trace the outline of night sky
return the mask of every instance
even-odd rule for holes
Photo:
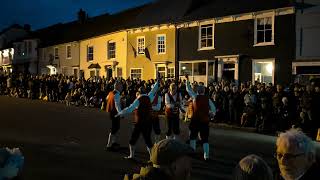
[[[24,24],[30,24],[32,29],[33,30],[41,28],[61,22],[67,22],[75,20],[77,17],[77,13],[80,8],[84,9],[90,17],[106,13],[115,13],[128,8],[133,7],[147,3],[153,0],[1,0],[0,21],[0,31],[10,25],[15,23],[23,25]]]

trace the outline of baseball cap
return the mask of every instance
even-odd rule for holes
[[[175,161],[177,159],[184,156],[188,156],[192,157],[195,153],[193,149],[188,145],[172,139],[164,139],[153,146],[151,153],[150,162],[155,166],[159,166],[168,165]]]

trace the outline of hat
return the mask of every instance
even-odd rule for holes
[[[191,156],[195,153],[193,149],[188,145],[175,140],[169,139],[165,139],[155,144],[152,149],[150,160],[154,166],[159,166],[168,165],[175,161],[177,159],[184,156]]]

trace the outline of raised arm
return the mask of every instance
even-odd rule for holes
[[[188,75],[185,76],[187,80],[186,83],[186,90],[192,99],[195,99],[196,97],[196,95],[194,91],[192,90],[189,79],[188,80]]]
[[[137,108],[139,107],[139,101],[137,97],[134,102],[128,107],[119,112],[116,116],[116,117],[118,116],[122,116],[126,114],[128,114],[132,112]]]

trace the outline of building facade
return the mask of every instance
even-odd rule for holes
[[[15,42],[13,43],[14,51],[15,52],[13,58],[13,68],[15,72],[26,73],[34,74],[38,74],[38,51],[37,53],[38,40],[34,39],[23,39],[25,40]]]
[[[108,79],[114,77],[120,77],[127,78],[127,69],[126,71],[127,63],[126,64],[127,56],[127,31],[120,31],[118,32],[112,33],[90,38],[89,39],[81,40],[80,45],[80,69],[82,76],[86,79],[97,76],[98,77],[104,77]]]
[[[249,81],[254,82],[258,81],[265,83],[289,83],[291,76],[291,63],[294,58],[295,53],[295,49],[294,45],[295,41],[295,24],[294,7],[286,7],[284,8],[270,9],[266,10],[223,16],[218,16],[206,19],[187,22],[178,26],[178,34],[179,48],[178,52],[179,66],[179,74],[182,79],[185,74],[188,74],[191,80],[205,83],[206,84],[224,79],[237,83]]]
[[[127,45],[128,53],[128,62],[127,71],[128,77],[141,79],[145,80],[152,79],[156,78],[157,72],[161,76],[166,79],[170,78],[174,78],[175,74],[175,62],[176,46],[175,48],[176,40],[176,29],[175,25],[165,24],[160,25],[138,28],[128,30],[128,41]]]
[[[57,74],[62,74],[66,76],[73,76],[77,78],[79,77],[80,61],[80,43],[77,41],[72,41],[74,42],[70,42],[56,45],[51,45],[53,46],[39,48],[39,69],[41,74],[48,74],[52,75]]]
[[[305,0],[303,1],[299,0],[299,8],[296,12],[296,57],[292,64],[292,73],[295,81],[301,83],[308,83],[311,79],[316,78],[320,78],[320,53],[319,49],[320,43],[320,20],[319,22],[320,16],[320,1],[314,0]]]

